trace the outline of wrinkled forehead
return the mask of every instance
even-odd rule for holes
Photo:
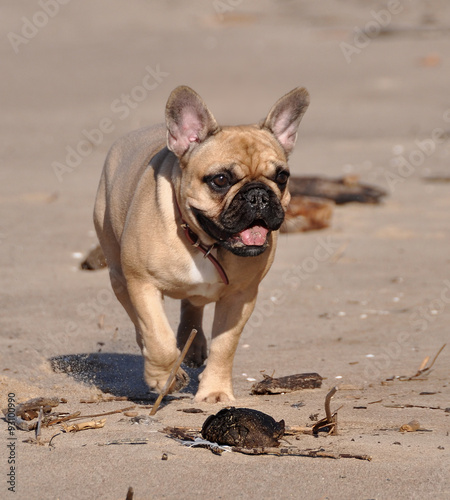
[[[259,175],[261,170],[266,171],[270,165],[275,169],[279,166],[285,166],[287,162],[286,156],[281,146],[272,134],[268,131],[259,128],[255,126],[240,126],[238,127],[224,127],[218,134],[206,141],[201,149],[202,160],[207,162],[213,168],[223,166],[233,165],[235,169],[242,170],[241,175]]]

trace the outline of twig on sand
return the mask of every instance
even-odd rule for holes
[[[163,397],[167,395],[174,379],[175,379],[177,372],[183,361],[186,355],[188,350],[194,339],[197,333],[197,330],[193,329],[192,330],[189,337],[173,368],[165,385],[158,398],[152,408],[150,415],[151,416],[155,415]]]
[[[120,409],[96,414],[86,415],[81,415],[81,411],[78,411],[72,414],[67,415],[60,417],[54,419],[44,423],[44,425],[48,427],[71,420],[87,418],[95,418],[125,412],[135,408],[135,405],[127,407]]]
[[[106,423],[106,419],[103,419],[95,421],[82,422],[75,424],[69,426],[63,423],[62,428],[63,426],[63,429],[66,433],[71,432],[76,432],[88,429],[95,429],[104,427],[105,423]]]
[[[311,435],[313,434],[312,427],[298,426],[287,426],[285,430],[285,435],[294,435],[307,434]]]
[[[49,421],[46,425],[47,427],[71,420],[77,418],[79,418],[81,414],[81,411],[80,411],[75,412],[75,413],[60,417],[56,418],[53,420]]]
[[[250,448],[232,447],[232,451],[250,455],[259,455],[263,454],[281,456],[293,456],[317,458],[329,458],[333,459],[348,458],[353,458],[363,460],[371,461],[372,457],[368,455],[345,453],[334,453],[328,452],[321,448],[317,450],[302,450],[298,448],[277,448],[273,447],[267,448]]]
[[[127,407],[120,409],[97,414],[87,415],[83,415],[78,418],[92,418],[101,417],[106,415],[110,415],[120,413],[134,409],[137,406],[135,405]]]
[[[39,411],[37,424],[35,432],[35,438],[38,442],[39,441],[41,434],[41,427],[43,415],[44,411],[42,406],[41,406]]]
[[[330,405],[331,398],[334,396],[338,389],[335,385],[329,392],[326,396],[325,401],[325,409],[326,417],[318,421],[312,428],[312,433],[317,434],[321,430],[328,429],[328,434],[337,434],[337,411],[333,413],[331,412]]]
[[[121,445],[135,445],[148,444],[149,440],[149,438],[145,437],[141,438],[125,438],[117,440],[110,441],[103,443],[97,443],[98,446]]]
[[[80,403],[91,404],[98,403],[111,402],[124,401],[128,401],[128,398],[125,396],[100,396],[99,398],[95,399],[89,398],[91,399],[85,399],[87,398],[80,399]]]
[[[430,365],[428,367],[427,365],[429,360],[429,356],[425,357],[420,366],[416,374],[410,377],[400,377],[399,380],[402,381],[408,381],[416,379],[422,375],[424,374],[428,374],[438,357],[443,350],[446,346],[446,344],[444,344],[439,350],[433,359]]]
[[[282,447],[254,447],[250,448],[238,447],[231,447],[231,451],[249,455],[264,455],[287,456],[292,456],[318,458],[329,458],[334,459],[347,458],[351,458],[370,461],[372,457],[368,455],[361,454],[341,453],[336,453],[328,452],[322,448],[315,450],[305,450],[295,447],[284,448]],[[166,427],[161,431],[172,438],[185,443],[190,442],[194,443],[199,433],[199,429],[184,427]],[[295,432],[296,428],[292,426],[292,431]],[[306,430],[309,428],[300,428]],[[311,427],[308,432],[311,433]],[[211,451],[215,452],[208,446]],[[218,454],[216,450],[215,454]]]

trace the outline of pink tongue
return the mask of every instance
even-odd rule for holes
[[[240,232],[239,235],[241,239],[245,245],[261,246],[265,243],[268,232],[267,228],[260,226],[254,226]]]

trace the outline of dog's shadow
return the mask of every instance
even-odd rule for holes
[[[57,373],[64,373],[72,377],[75,381],[94,386],[103,392],[118,397],[125,397],[129,400],[138,403],[153,403],[159,395],[154,392],[150,392],[144,380],[144,361],[142,355],[111,353],[101,353],[75,354],[61,355],[49,359],[53,371]],[[183,365],[183,369],[188,373],[190,380],[188,385],[179,394],[195,394],[198,388],[198,376],[204,367],[195,369]],[[169,395],[164,398],[167,402],[177,397]]]

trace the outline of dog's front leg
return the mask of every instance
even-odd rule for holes
[[[142,353],[144,357],[144,376],[149,387],[161,391],[164,387],[174,364],[179,354],[176,344],[176,340],[168,321],[163,306],[163,296],[160,291],[151,284],[138,281],[128,282],[128,290],[136,315],[136,328],[142,339]],[[188,375],[180,368],[172,385],[169,392],[178,391],[188,383]]]
[[[256,300],[257,290],[246,290],[245,292],[237,293],[222,299],[216,305],[212,333],[212,339],[206,368],[202,374],[198,391],[195,397],[195,401],[218,402],[225,402],[234,401],[232,382],[232,370],[234,357],[241,333],[253,310]]]

